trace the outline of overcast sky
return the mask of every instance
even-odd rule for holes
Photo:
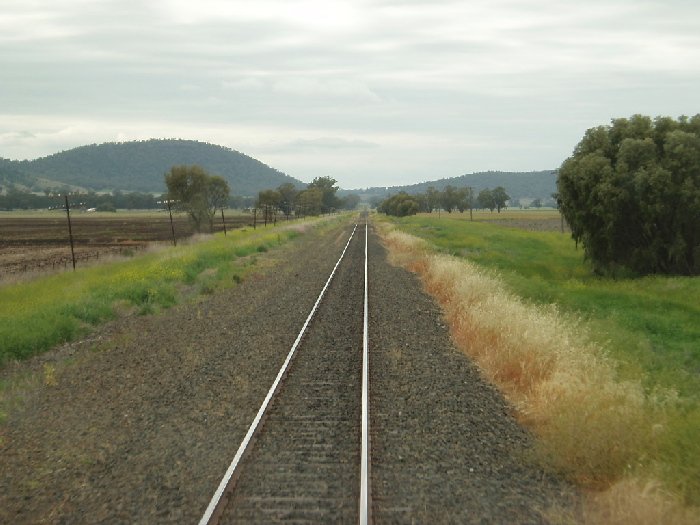
[[[84,144],[152,138],[181,138],[211,142],[239,150],[304,181],[323,175],[334,176],[344,188],[409,183],[487,170],[521,171],[557,168],[570,153],[587,128],[636,113],[674,116],[700,113],[700,3],[696,0],[347,0],[0,0],[0,157],[15,159],[35,158]]]

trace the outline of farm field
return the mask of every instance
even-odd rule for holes
[[[72,265],[66,216],[63,210],[50,211],[0,212],[0,281],[11,276],[28,272],[43,271],[66,268]],[[130,255],[152,242],[171,242],[172,234],[168,213],[155,211],[122,211],[115,213],[86,213],[77,211],[71,213],[71,219],[77,264],[111,255]],[[180,239],[190,237],[194,232],[185,214],[175,214],[173,218],[176,237]],[[227,228],[236,228],[250,223],[250,215],[230,210],[225,213]],[[218,216],[213,228],[215,232],[222,230],[221,220]]]
[[[620,473],[662,478],[676,495],[692,505],[700,504],[700,446],[696,440],[700,429],[700,302],[700,278],[670,276],[612,279],[595,275],[567,233],[563,234],[553,228],[555,221],[542,212],[512,211],[493,221],[475,212],[473,223],[467,214],[425,214],[390,220],[398,230],[427,241],[427,254],[438,253],[471,263],[483,282],[492,282],[494,294],[502,287],[515,296],[523,316],[532,316],[525,329],[535,341],[543,334],[552,332],[552,351],[572,345],[572,355],[561,359],[577,361],[576,352],[590,343],[600,350],[611,390],[620,389],[613,407],[595,406],[594,394],[583,396],[562,421],[562,429],[573,427],[576,413],[586,414],[584,425],[599,425],[598,434],[607,437],[599,442],[600,450],[591,450],[591,459],[601,455],[603,448],[629,446],[634,462],[622,462]],[[619,420],[638,410],[641,432],[624,446],[622,436],[631,436],[632,428],[621,427],[619,437],[611,433]],[[576,327],[576,335],[559,333],[557,328],[533,324],[535,320],[551,319],[563,319],[563,325]],[[503,319],[497,323],[501,331],[509,331],[521,320],[510,317],[506,309],[500,309]],[[550,455],[554,447],[563,447],[564,434],[550,438]],[[419,269],[431,264],[428,254],[417,263]],[[526,342],[515,338],[511,352]],[[591,431],[581,426],[577,431],[580,437]],[[572,375],[574,385],[584,378],[576,373]],[[447,302],[455,300],[448,288],[445,294]],[[558,422],[540,431],[547,434]],[[505,377],[506,388],[520,389],[518,384],[509,386]],[[580,439],[571,434],[571,444]],[[573,450],[580,455],[580,444]],[[495,322],[492,314],[487,323]],[[550,223],[550,232],[543,226]],[[609,481],[619,474],[610,474]]]
[[[473,211],[473,218],[475,222],[485,222],[502,226],[522,229],[530,231],[559,231],[570,232],[568,225],[562,223],[560,214],[557,210],[547,209],[538,209],[516,210],[505,210],[500,213],[481,211]],[[461,219],[468,218],[468,212],[462,213],[455,216]],[[442,217],[451,217],[451,214],[443,214]]]

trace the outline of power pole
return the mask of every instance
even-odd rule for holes
[[[72,261],[73,270],[75,271],[76,267],[76,261],[74,251],[74,243],[72,233],[72,228],[70,216],[70,207],[67,193],[65,196],[65,205],[67,214],[67,218],[69,234],[70,245],[71,249]]]
[[[169,199],[165,201],[169,212],[169,214],[171,229],[173,245],[176,246],[176,238],[174,228],[171,206],[172,201]]]

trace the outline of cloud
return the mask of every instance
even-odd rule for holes
[[[275,82],[272,88],[275,92],[280,94],[309,97],[313,97],[317,99],[330,98],[357,100],[372,102],[378,102],[382,99],[363,83],[352,79],[336,78],[319,78],[296,76],[281,79]]]
[[[586,128],[635,113],[680,115],[697,113],[696,87],[700,81],[700,3],[688,0],[591,0],[581,4],[551,0],[439,0],[256,0],[155,0],[146,3],[133,0],[11,0],[0,18],[0,109],[0,156],[31,157],[90,142],[173,136],[216,142],[263,158],[266,163],[298,176],[327,173],[329,165],[347,178],[422,177],[488,169],[555,167],[567,156]]]
[[[320,138],[306,139],[301,138],[285,142],[274,143],[258,148],[267,151],[277,153],[283,152],[287,153],[302,154],[326,150],[331,150],[335,151],[344,150],[363,150],[377,148],[381,145],[372,141],[357,139],[348,139],[337,137],[318,137]]]

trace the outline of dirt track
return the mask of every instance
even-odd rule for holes
[[[271,264],[236,287],[156,316],[124,318],[103,327],[88,340],[64,346],[44,356],[0,370],[0,379],[24,384],[14,389],[19,399],[1,427],[0,523],[126,522],[196,523],[208,502],[348,236],[347,226],[324,233],[310,232],[296,242],[269,253]],[[497,523],[537,523],[545,521],[541,512],[553,504],[569,505],[572,499],[570,488],[525,462],[529,436],[515,424],[501,395],[480,379],[474,367],[451,344],[438,310],[422,291],[414,275],[388,265],[375,237],[371,241],[370,299],[371,309],[370,344],[374,368],[372,377],[373,489],[377,523],[403,523],[437,521]]]

